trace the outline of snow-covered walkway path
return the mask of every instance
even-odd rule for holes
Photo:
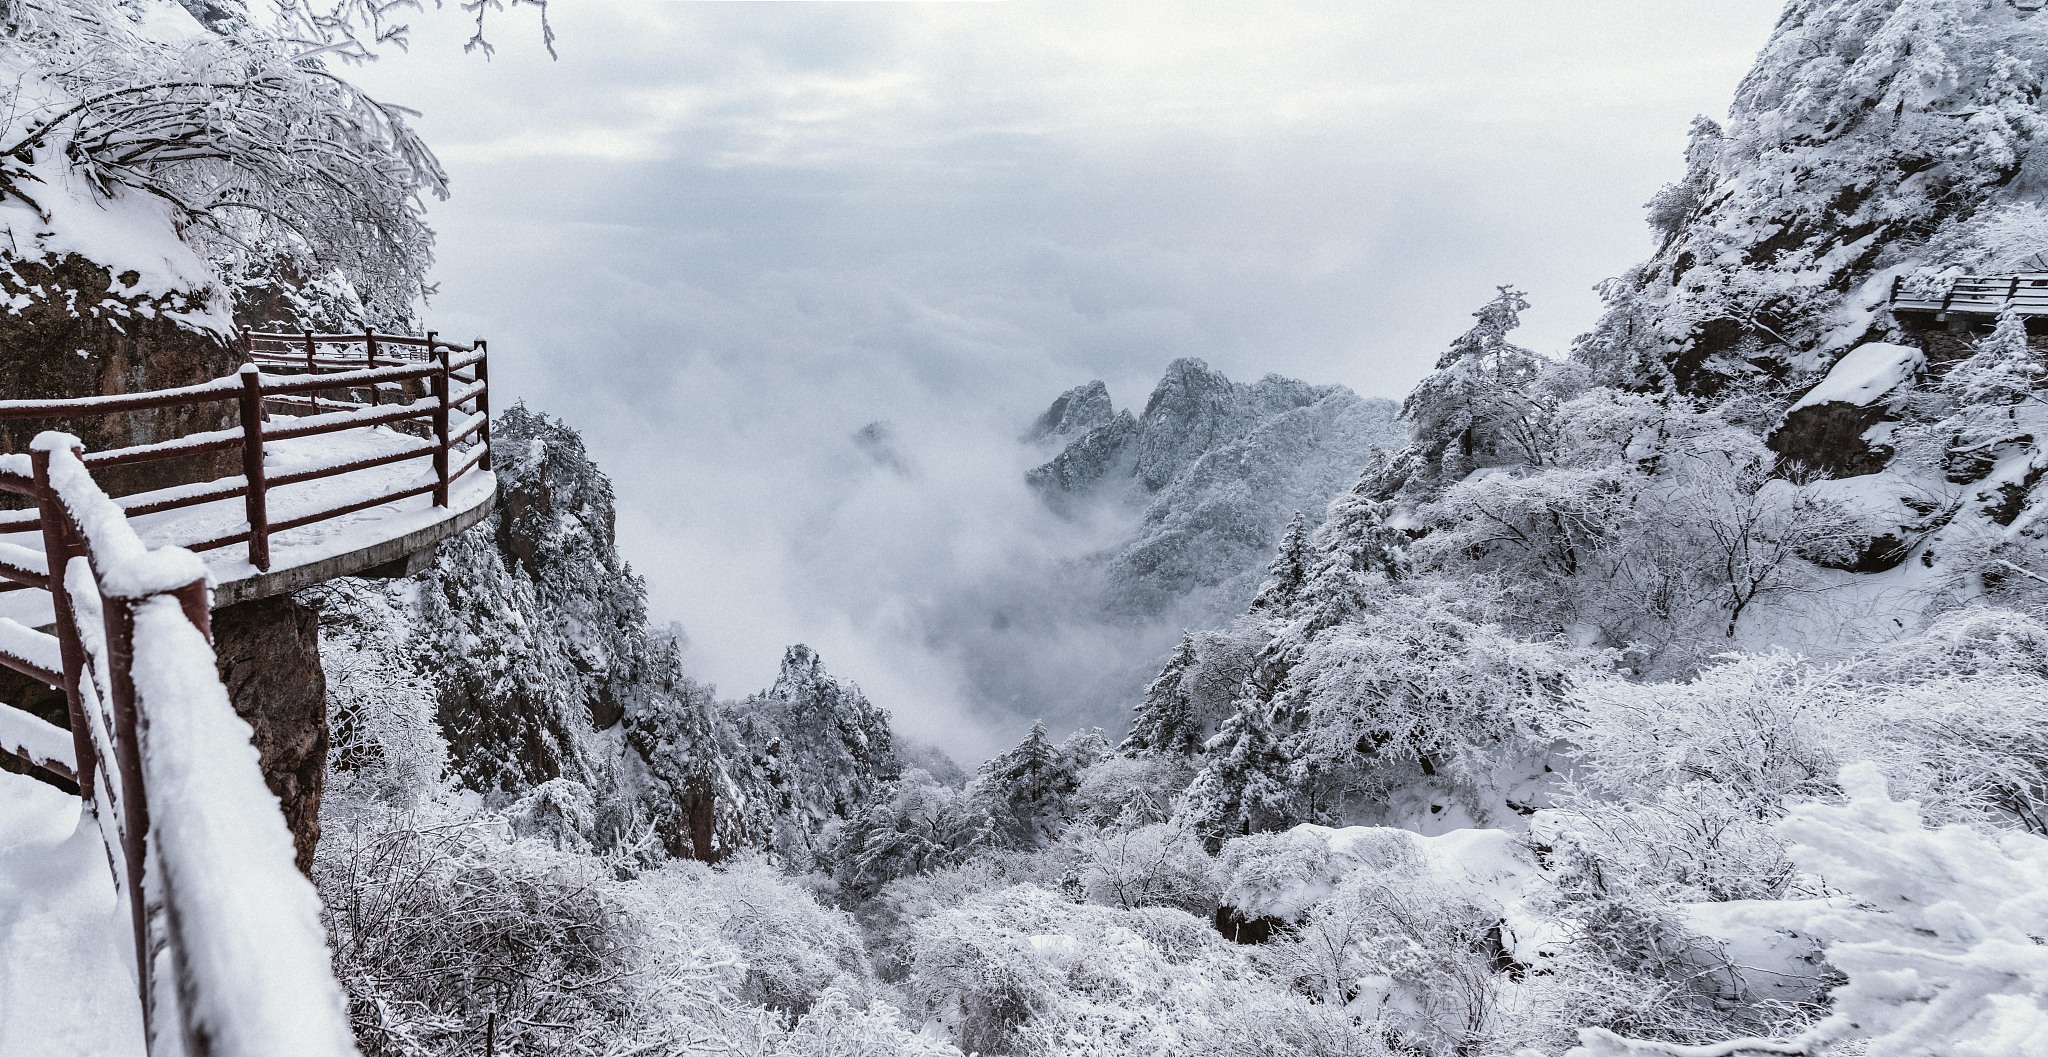
[[[0,771],[0,1057],[140,1057],[144,1052],[140,1013],[136,1002],[131,933],[100,836],[83,817],[79,800],[31,778]]]
[[[495,497],[495,477],[489,472],[474,468],[451,483],[448,508],[435,508],[429,495],[414,495],[272,534],[270,575],[275,577],[395,541],[441,525],[470,523]],[[342,476],[271,487],[268,508],[273,523],[352,504],[395,491],[432,484],[433,464],[426,458],[358,470]],[[426,443],[385,426],[266,443],[265,473],[271,477],[395,451],[417,449]],[[246,529],[248,523],[243,499],[237,497],[129,519],[139,536],[150,546],[181,545]],[[236,544],[200,553],[214,579],[217,602],[237,600],[231,587],[265,575],[248,562],[244,545]],[[0,592],[0,614],[32,628],[53,622],[48,595],[40,591]],[[0,534],[0,540],[39,553],[43,547],[39,529]],[[295,421],[276,415],[277,424]]]

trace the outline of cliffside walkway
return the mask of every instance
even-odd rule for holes
[[[2007,275],[1959,277],[1938,291],[1908,289],[1902,276],[1893,281],[1888,305],[1896,318],[1911,326],[1986,324],[1994,321],[2008,308],[2026,318],[2048,316],[2048,273],[2027,273]]]
[[[168,391],[56,401],[0,401],[0,419],[63,419],[233,401],[235,426],[90,454],[68,433],[41,432],[26,454],[0,455],[0,488],[31,507],[0,514],[0,664],[65,692],[68,729],[10,705],[0,705],[0,747],[41,777],[0,771],[0,949],[0,1054],[354,1055],[346,1008],[330,965],[315,892],[294,865],[292,839],[215,668],[209,635],[212,606],[389,565],[482,518],[496,495],[489,463],[487,348],[425,337],[243,334],[245,366],[230,378]],[[113,499],[95,478],[95,469],[212,453],[236,453],[243,473]]]

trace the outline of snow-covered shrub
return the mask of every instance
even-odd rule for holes
[[[1196,835],[1173,823],[1157,822],[1135,826],[1073,827],[1063,841],[1073,849],[1081,893],[1089,902],[1128,909],[1150,906],[1174,907],[1192,914],[1209,914],[1216,906],[1218,890],[1212,875],[1213,864]]]
[[[563,851],[591,852],[598,832],[597,802],[594,793],[586,786],[571,779],[558,778],[539,784],[505,809],[506,819],[516,833],[523,838],[541,840]]]
[[[821,838],[821,859],[829,863],[834,879],[855,898],[870,896],[892,881],[959,864],[985,837],[989,824],[962,791],[936,782],[922,770],[912,770],[882,789],[879,796],[851,818],[828,827]]]
[[[1103,759],[1082,772],[1079,785],[1070,802],[1077,821],[1103,825],[1120,822],[1142,823],[1162,820],[1170,816],[1173,803],[1195,772],[1193,760],[1177,754],[1153,754],[1137,756],[1119,755]]]
[[[972,898],[914,924],[911,973],[906,985],[915,1009],[942,1022],[963,1050],[988,1054],[1093,1055],[1184,1051],[1184,1039],[1213,1036],[1210,1020],[1267,987],[1240,954],[1201,920],[1166,907],[1129,911],[1069,902],[1042,887],[1019,885]]]
[[[598,860],[510,837],[502,823],[457,811],[430,809],[417,815],[370,805],[358,813],[329,810],[315,868],[330,936],[359,1042],[368,1057],[452,1057],[479,1052],[492,1014],[502,1048],[568,1054],[609,1054],[628,1041],[655,1047],[683,1045],[691,1032],[669,1010],[724,1011],[740,978],[739,955],[702,924],[648,912],[644,901]]]
[[[875,1001],[863,1006],[840,990],[827,989],[785,1034],[772,1040],[773,1050],[763,1050],[762,1057],[875,1057],[959,1057],[960,1051],[947,1041],[907,1030],[896,1009]],[[735,1052],[748,1052],[735,1046]]]
[[[1328,896],[1317,901],[1298,923],[1255,951],[1257,960],[1275,979],[1324,1003],[1348,1007],[1356,1016],[1374,1023],[1401,1049],[1436,1054],[1462,1053],[1491,1032],[1498,1017],[1502,972],[1508,962],[1500,941],[1501,912],[1480,893],[1445,884],[1417,868],[1382,871],[1359,870],[1348,873]]]
[[[1835,748],[1850,703],[1837,693],[1836,674],[1780,649],[1763,654],[1731,656],[1687,683],[1641,683],[1591,672],[1574,679],[1567,693],[1567,732],[1574,747],[1575,773],[1598,796],[1642,796],[1704,780],[1761,817],[1773,817],[1788,796],[1810,796],[1830,790],[1836,766]]]
[[[409,620],[414,586],[409,580],[381,586],[371,582],[344,577],[299,594],[319,613],[321,666],[327,681],[331,782],[406,805],[440,788],[447,768],[448,747],[436,720],[436,689],[415,665]]]
[[[858,932],[847,913],[821,905],[806,891],[758,856],[745,856],[714,869],[695,863],[675,863],[644,876],[640,884],[659,897],[664,913],[684,916],[738,952],[744,972],[736,993],[745,1002],[778,1011],[805,1013],[817,997],[831,990],[856,998],[867,998],[872,971]]]
[[[983,849],[958,865],[907,876],[891,881],[858,903],[855,909],[866,933],[879,977],[890,982],[903,980],[911,962],[912,928],[916,923],[980,897],[1021,884],[1053,889],[1061,887],[1066,871],[1058,846],[1048,852],[1028,853]]]
[[[1248,990],[1239,1001],[1216,1013],[1212,1019],[1187,1025],[1188,1052],[1208,1057],[1389,1057],[1397,1051],[1388,1048],[1377,1025],[1363,1020],[1347,1007],[1311,1000],[1299,994],[1277,989]]]

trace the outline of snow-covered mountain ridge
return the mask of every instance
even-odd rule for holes
[[[1215,620],[1248,603],[1261,564],[1289,518],[1301,510],[1321,509],[1379,451],[1399,446],[1400,433],[1392,401],[1361,398],[1341,385],[1314,385],[1270,374],[1250,384],[1232,381],[1197,358],[1173,360],[1138,416],[1113,409],[1107,389],[1098,380],[1059,396],[1026,438],[1036,442],[1065,441],[1054,457],[1028,474],[1029,484],[1055,509],[1072,510],[1092,503],[1125,505],[1143,511],[1131,535],[1101,556],[1104,605],[1110,612],[1138,617],[1174,616],[1196,622]]]

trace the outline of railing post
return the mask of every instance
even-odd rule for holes
[[[304,349],[308,374],[318,373],[315,363],[315,344],[313,332],[309,329],[304,329]]]
[[[245,510],[249,528],[247,547],[249,562],[260,571],[267,571],[270,564],[263,440],[264,430],[260,371],[253,363],[241,367],[240,415],[242,431],[242,463],[245,480]]]
[[[479,461],[480,468],[488,473],[491,467],[487,341],[479,336],[474,343],[479,356],[476,365],[476,377],[481,389],[477,399],[477,413],[483,416],[483,424],[479,427],[478,438],[484,449]]]
[[[253,340],[251,328],[247,323],[240,326],[240,336],[244,362],[253,362]]]
[[[33,448],[30,452],[50,590],[60,650],[63,683],[76,763],[76,776],[82,803],[93,805],[98,761],[81,687],[85,660],[84,649],[67,586],[68,562],[84,554],[83,544],[49,481],[49,452]]]
[[[373,370],[377,368],[377,342],[373,331],[366,325],[364,335],[366,350],[366,364],[369,369]],[[369,401],[373,407],[380,405],[380,391],[378,383],[372,380],[369,387]]]
[[[102,598],[107,669],[105,673],[110,699],[112,746],[120,779],[121,840],[135,942],[138,976],[146,1033],[153,1013],[148,911],[145,898],[144,877],[149,820],[140,760],[135,686],[133,676],[134,599],[108,595]]]
[[[433,416],[433,427],[436,439],[436,447],[433,457],[434,470],[437,479],[433,495],[433,504],[437,507],[446,508],[449,504],[450,474],[450,400],[452,391],[449,348],[435,342],[435,332],[429,331],[427,350],[430,358],[438,356],[438,368],[432,376],[435,401]]]

